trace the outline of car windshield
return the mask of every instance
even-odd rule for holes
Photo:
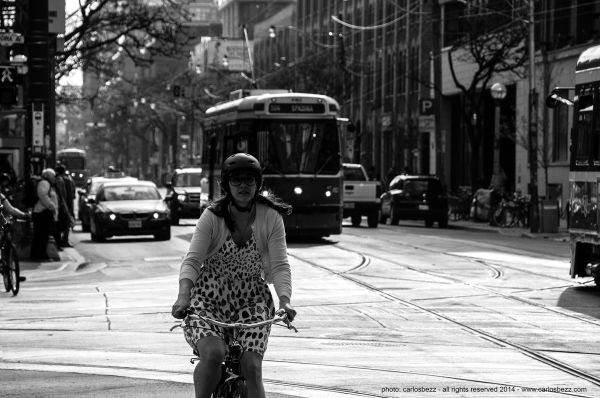
[[[360,181],[364,181],[365,177],[361,169],[356,167],[344,167],[343,172],[344,170],[344,179],[349,180]]]
[[[98,181],[96,182],[92,182],[89,190],[89,194],[91,194],[95,195],[102,186],[103,182],[104,181]]]
[[[97,200],[116,201],[141,200],[156,200],[160,199],[160,195],[156,188],[149,186],[116,186],[112,187],[106,187]]]
[[[193,187],[200,187],[203,181],[207,177],[202,173],[183,173],[177,175],[175,181],[174,185],[178,186]]]

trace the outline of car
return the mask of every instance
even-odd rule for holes
[[[136,181],[138,178],[132,177],[111,178],[102,176],[95,176],[87,179],[83,187],[77,190],[78,196],[78,203],[77,214],[78,218],[81,222],[82,232],[90,232],[90,222],[91,206],[95,198],[96,194],[104,182],[111,181]]]
[[[176,169],[172,175],[170,181],[165,184],[167,190],[165,196],[166,201],[170,211],[172,225],[178,225],[180,218],[197,218],[208,205],[208,179],[202,168],[184,168]]]
[[[92,241],[104,241],[107,237],[130,235],[153,235],[156,240],[169,240],[171,236],[170,214],[165,202],[161,196],[156,185],[151,181],[136,181],[119,179],[119,181],[104,182],[92,200],[90,232]]]
[[[426,175],[414,175],[402,174],[396,176],[391,180],[388,190],[381,195],[380,222],[385,224],[389,217],[391,225],[397,225],[401,219],[424,220],[426,226],[431,228],[436,221],[441,229],[448,227],[448,199],[443,190],[441,182],[436,176]]]

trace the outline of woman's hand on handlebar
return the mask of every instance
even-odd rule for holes
[[[177,299],[172,308],[172,317],[179,319],[183,319],[189,312],[190,305],[191,303],[191,299],[190,295],[179,295]]]
[[[287,316],[288,320],[291,322],[293,321],[296,315],[296,311],[291,305],[288,298],[284,296],[280,298],[279,309],[276,313],[280,314],[283,312],[288,315]]]

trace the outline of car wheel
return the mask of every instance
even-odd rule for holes
[[[382,214],[381,214],[379,218],[379,222],[382,224],[386,224],[388,217]]]
[[[171,238],[171,233],[170,229],[168,230],[154,235],[155,240],[159,240],[163,241],[170,240]]]
[[[101,242],[105,241],[105,237],[103,235],[97,234],[92,232],[91,235],[91,240],[97,242]]]
[[[357,227],[359,227],[361,223],[361,215],[352,215],[351,218],[352,226]]]
[[[393,225],[398,225],[400,218],[400,217],[397,210],[394,206],[391,207],[390,224]]]
[[[438,223],[439,228],[447,228],[448,226],[448,217],[446,216],[442,216]]]
[[[175,225],[175,226],[179,225],[179,223],[180,219],[178,214],[174,212],[172,212],[171,215],[171,225]]]
[[[426,227],[430,228],[432,227],[434,223],[433,220],[430,219],[426,219],[425,221],[425,225]]]
[[[83,219],[82,217],[81,221],[82,229],[83,232],[90,232],[90,226],[89,222],[86,222],[84,217]]]
[[[368,227],[372,228],[376,228],[378,225],[378,219],[379,215],[377,211],[370,213],[367,217]]]

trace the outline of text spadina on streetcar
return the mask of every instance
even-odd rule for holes
[[[237,152],[247,152],[256,157],[263,167],[263,187],[261,194],[269,191],[293,206],[293,213],[283,219],[288,235],[326,236],[341,233],[342,213],[342,187],[341,156],[342,150],[340,132],[338,127],[339,105],[334,99],[323,95],[303,93],[292,93],[280,90],[269,92],[265,90],[244,90],[246,95],[207,109],[203,123],[205,133],[202,160],[204,169],[208,171],[210,199],[216,199],[221,193],[219,182],[221,164],[227,156]]]

